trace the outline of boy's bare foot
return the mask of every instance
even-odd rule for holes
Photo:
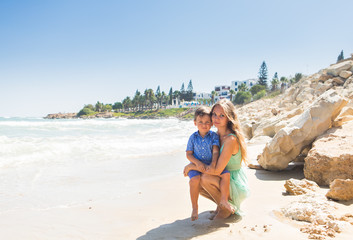
[[[231,213],[232,214],[234,214],[235,213],[235,209],[230,205],[228,201],[224,200],[225,201],[221,200],[219,204],[219,206],[220,208],[225,210]]]
[[[194,221],[198,219],[198,209],[193,209],[192,212],[191,217],[191,221]]]

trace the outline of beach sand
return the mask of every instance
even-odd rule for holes
[[[144,183],[137,191],[115,200],[88,201],[87,204],[77,206],[37,210],[33,209],[21,209],[2,212],[0,218],[0,239],[12,240],[24,239],[28,240],[37,239],[63,239],[67,240],[74,239],[110,240],[125,239],[138,239],[142,240],[149,239],[284,239],[289,240],[308,239],[308,234],[300,232],[300,228],[308,223],[286,219],[278,216],[275,212],[292,201],[297,196],[289,196],[285,194],[284,181],[290,178],[300,179],[304,178],[301,166],[294,166],[283,172],[272,172],[261,170],[245,169],[248,176],[251,194],[243,203],[242,208],[246,215],[243,217],[233,216],[225,220],[212,221],[208,219],[211,210],[217,208],[214,203],[202,197],[199,200],[199,220],[190,222],[191,206],[189,198],[188,178],[182,177],[182,168],[179,175],[174,175]],[[352,239],[353,226],[349,225],[343,232],[336,235],[335,239]],[[336,203],[340,207],[335,214],[353,213],[351,203],[342,204]],[[261,152],[264,145],[249,146],[250,159],[255,159],[257,154]],[[323,195],[328,189],[321,189]]]

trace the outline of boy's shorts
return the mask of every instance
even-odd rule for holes
[[[201,174],[202,173],[196,170],[190,170],[188,173],[189,178],[191,179],[191,178]],[[224,169],[221,174],[221,175],[225,173],[231,173],[229,171]]]

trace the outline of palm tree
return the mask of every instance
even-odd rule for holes
[[[278,86],[279,82],[278,78],[273,78],[271,82],[272,89],[270,90],[275,91],[276,91]]]
[[[137,107],[139,111],[140,109],[140,101],[139,101],[141,94],[138,90],[136,90],[135,95],[132,101],[132,103],[136,111],[136,109]]]
[[[233,95],[235,95],[236,92],[232,89],[229,90],[230,97],[230,101],[232,101]]]
[[[127,96],[123,101],[122,103],[124,107],[125,111],[130,109],[132,105],[132,102],[129,96]]]
[[[149,105],[151,110],[152,110],[154,104],[156,100],[155,94],[154,93],[152,89],[146,89],[145,91],[145,95],[146,105]]]
[[[212,105],[213,104],[214,104],[215,95],[216,96],[219,94],[215,91],[212,91],[211,94]]]
[[[280,78],[281,86],[281,92],[284,92],[285,86],[286,88],[286,83],[288,83],[288,79],[286,77],[282,77]]]
[[[240,91],[244,91],[242,92],[248,91],[248,88],[245,83],[243,83],[239,86],[238,90]]]
[[[161,94],[160,105],[162,106],[163,105],[163,101],[167,96],[165,92],[163,90]]]
[[[181,92],[177,90],[175,92],[174,90],[173,97],[174,98],[178,100],[178,102],[179,102],[181,94]]]

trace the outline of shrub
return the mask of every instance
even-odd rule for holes
[[[94,111],[87,107],[85,107],[79,111],[78,116],[86,115],[90,115],[96,113]]]
[[[252,86],[250,90],[250,91],[253,96],[259,92],[263,90],[266,90],[266,86],[257,84],[253,86]]]
[[[238,91],[236,95],[235,94],[234,103],[236,104],[240,104],[247,103],[251,101],[251,94],[250,92]]]
[[[258,92],[254,95],[254,100],[257,100],[262,98],[266,96],[266,90],[262,90]]]

